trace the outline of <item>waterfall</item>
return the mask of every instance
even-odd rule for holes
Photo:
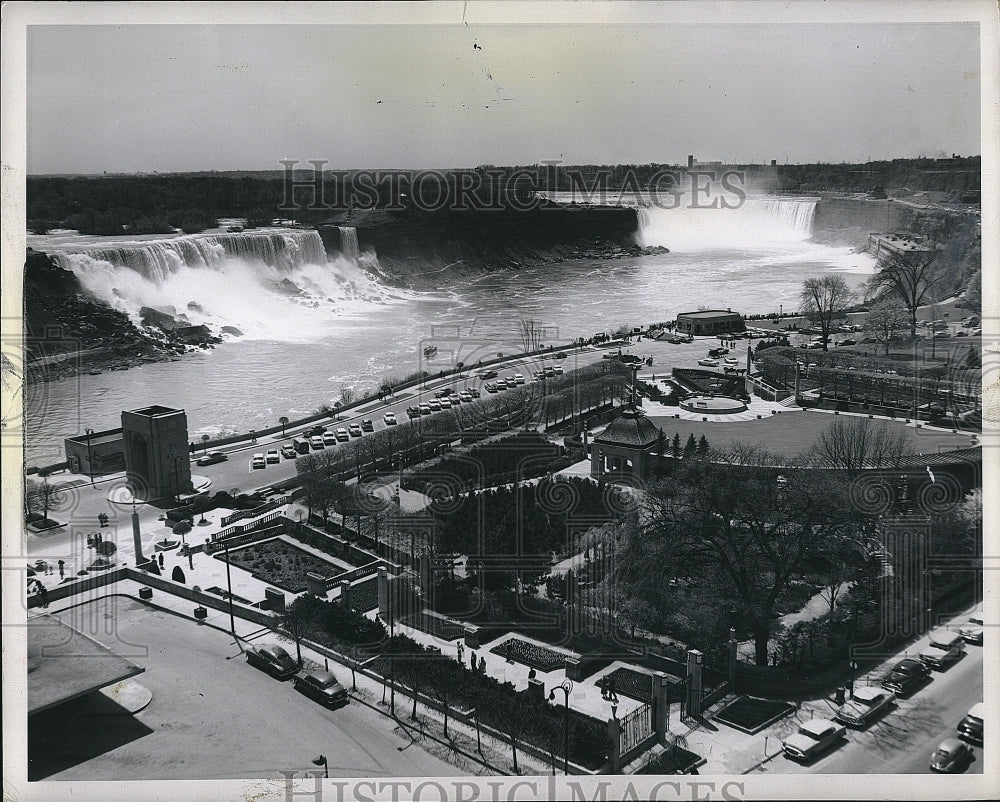
[[[680,206],[674,210],[655,206],[638,209],[640,225],[639,237],[643,246],[662,245],[676,252],[728,249],[752,249],[760,247],[778,247],[808,240],[811,235],[817,202],[815,198],[748,198],[738,208],[693,208]]]
[[[351,258],[337,256],[329,258],[317,230],[277,230],[272,228],[244,232],[160,237],[131,240],[116,237],[63,239],[44,248],[62,268],[74,273],[88,292],[128,315],[137,326],[143,323],[143,307],[180,310],[178,321],[215,327],[232,326],[248,335],[273,339],[305,335],[325,325],[331,313],[341,315],[370,309],[371,303],[385,303],[388,293]],[[345,229],[354,235],[354,250],[357,254],[355,229]]]
[[[359,255],[359,248],[358,244],[357,231],[355,227],[340,226],[338,228],[340,235],[340,250],[344,257],[350,259],[356,259]]]
[[[325,251],[318,231],[253,231],[249,232],[208,235],[191,235],[135,241],[117,241],[105,243],[75,245],[71,252],[56,250],[52,254],[63,268],[72,269],[73,255],[80,255],[118,267],[125,267],[160,285],[173,273],[184,267],[199,269],[219,269],[226,259],[237,258],[249,263],[258,263],[283,271],[288,271],[306,264],[322,264],[326,262]]]

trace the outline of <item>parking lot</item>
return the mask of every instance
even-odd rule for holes
[[[391,720],[357,701],[330,711],[294,690],[291,681],[280,682],[248,664],[230,635],[145,605],[125,596],[109,596],[59,614],[60,618],[147,668],[136,680],[153,692],[151,704],[132,716],[109,700],[60,706],[33,717],[29,724],[29,780],[60,780],[280,778],[283,771],[316,771],[310,760],[320,754],[327,755],[330,776],[356,777],[461,775],[462,771],[422,750],[421,746],[394,732]],[[350,671],[331,665],[340,680],[350,687]],[[259,642],[275,641],[268,633]]]

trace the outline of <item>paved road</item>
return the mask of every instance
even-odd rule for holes
[[[62,711],[39,724],[33,722],[28,756],[34,772],[53,780],[281,778],[280,771],[316,771],[310,760],[321,753],[327,756],[330,776],[364,777],[461,775],[462,771],[424,751],[420,745],[392,731],[390,720],[357,701],[335,711],[326,709],[295,691],[290,682],[280,683],[247,664],[228,635],[122,597],[109,597],[59,615],[147,669],[135,679],[153,692],[151,705],[131,717],[113,709]],[[106,623],[114,622],[110,634]]]
[[[766,773],[855,774],[899,774],[930,773],[929,764],[931,755],[942,739],[955,736],[957,725],[972,705],[983,699],[983,664],[982,647],[967,644],[966,656],[945,671],[934,671],[930,682],[912,694],[911,698],[898,700],[897,706],[863,730],[848,729],[846,742],[806,766],[779,756],[764,767]],[[983,773],[983,749],[973,746],[977,758],[965,773]]]

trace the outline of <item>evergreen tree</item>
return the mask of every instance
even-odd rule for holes
[[[683,452],[684,459],[691,459],[696,455],[697,449],[697,444],[693,433],[691,433],[686,441]]]
[[[672,455],[674,459],[680,459],[682,454],[681,440],[680,439],[679,433],[675,433],[672,442],[671,447],[672,451]]]
[[[697,452],[699,457],[707,457],[709,453],[709,444],[705,435],[702,434],[698,442],[697,448]]]

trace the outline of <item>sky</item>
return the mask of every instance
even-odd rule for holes
[[[463,24],[458,17],[453,23],[425,25],[34,25],[27,28],[27,164],[28,174],[279,169],[281,159],[326,159],[329,168],[418,168],[537,163],[554,158],[567,164],[685,163],[687,156],[730,162],[832,162],[980,153],[980,32],[977,23],[752,24],[746,23]]]

